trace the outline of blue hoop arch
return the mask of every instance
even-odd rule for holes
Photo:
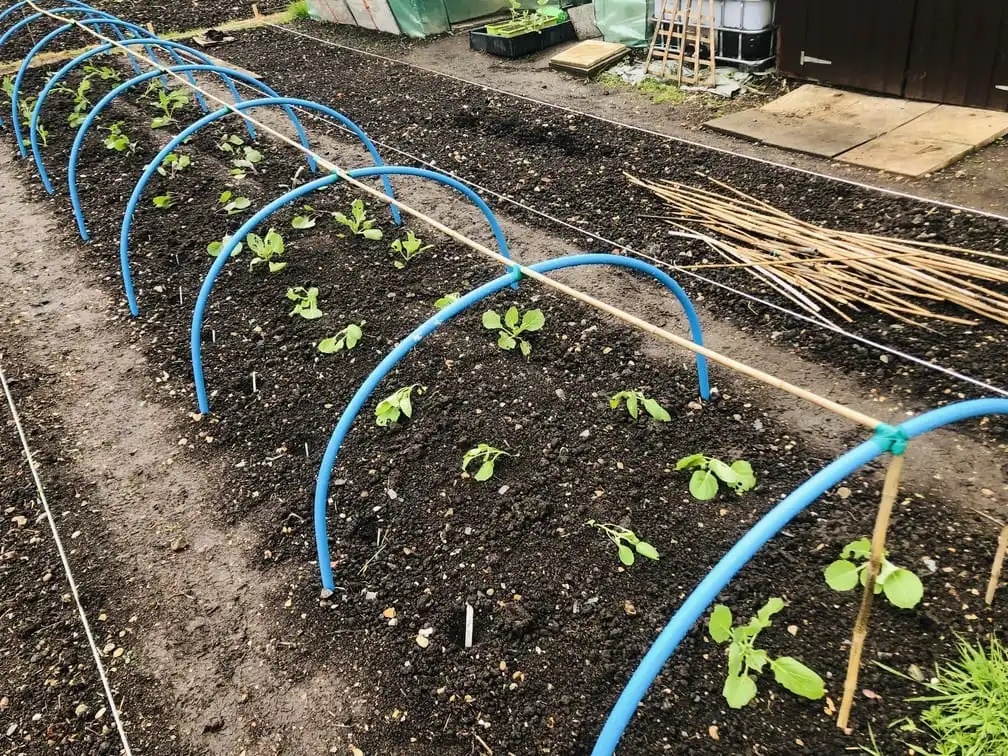
[[[147,166],[134,188],[124,214],[120,235],[120,260],[126,294],[133,316],[139,314],[131,278],[128,253],[128,240],[134,214],[144,189],[167,154],[192,134],[207,125],[230,114],[233,109],[225,108],[210,114],[187,127],[171,140]],[[352,131],[361,141],[368,150],[378,167],[370,169],[358,169],[358,171],[373,171],[365,175],[381,175],[384,188],[389,197],[394,197],[391,185],[385,173],[403,172],[407,169],[392,170],[384,166],[379,153],[365,132],[355,123],[342,114],[328,107],[312,101],[283,97],[275,98],[271,97],[245,101],[234,106],[234,110],[241,111],[256,107],[285,105],[318,111],[335,119]],[[253,218],[266,217],[266,208],[278,208],[307,192],[339,180],[338,176],[331,175],[292,190],[257,213]],[[393,206],[390,211],[394,222],[399,225],[401,221],[398,210]],[[314,167],[314,160],[308,156],[309,165]]]
[[[204,380],[201,351],[201,333],[206,305],[216,279],[238,244],[266,218],[284,206],[304,195],[337,182],[341,177],[335,174],[331,174],[290,191],[263,208],[241,226],[222,246],[201,287],[194,309],[190,336],[192,365],[198,404],[202,413],[210,412]],[[490,208],[471,188],[445,175],[423,169],[400,166],[378,166],[347,171],[348,177],[357,178],[379,175],[385,178],[389,175],[407,175],[426,178],[442,183],[456,189],[476,204],[487,219],[500,246],[501,254],[510,260],[511,256],[501,228]],[[505,282],[516,288],[518,278]],[[516,272],[518,267],[511,267],[511,271]]]
[[[341,415],[326,448],[317,478],[314,499],[314,527],[321,579],[324,588],[328,591],[334,590],[335,584],[331,566],[326,518],[330,480],[338,452],[360,410],[378,385],[412,349],[441,325],[485,298],[519,281],[523,275],[516,269],[473,290],[440,311],[406,337],[385,357],[360,386]],[[629,268],[652,276],[672,291],[683,306],[690,324],[693,342],[703,346],[701,327],[692,303],[679,285],[664,272],[641,260],[609,254],[577,254],[544,261],[527,267],[541,273],[587,265],[604,265]],[[705,399],[710,396],[706,362],[702,355],[696,355],[696,361],[700,394]]]
[[[249,75],[242,72],[213,65],[190,64],[144,73],[120,85],[110,92],[95,105],[79,128],[72,146],[68,163],[68,184],[75,220],[82,239],[88,239],[84,217],[76,182],[79,154],[87,131],[100,113],[108,104],[126,89],[158,76],[163,72],[204,71],[218,73],[232,80],[236,79],[260,90],[271,99],[280,99],[279,95],[269,86]],[[282,107],[290,118],[299,140],[306,149],[310,149],[308,138],[300,121],[289,106]],[[48,191],[52,194],[53,190],[44,168],[33,130],[32,137],[32,145],[36,163]],[[316,167],[313,159],[309,159],[309,167],[314,171]],[[155,168],[161,163],[155,163]]]
[[[74,13],[79,12],[88,14],[91,18],[117,22],[122,20],[108,13],[76,0],[64,0],[68,4],[64,7],[50,10],[49,13]],[[24,17],[0,36],[0,50],[18,30],[43,17],[52,18],[44,13],[36,12],[32,15]],[[29,0],[23,0],[0,13],[0,21],[4,20],[9,14],[26,5]],[[109,24],[117,39],[121,41],[126,39],[116,24]],[[130,62],[135,72],[140,74],[140,69],[135,60],[130,55]],[[143,38],[155,39],[154,35],[144,29]],[[99,32],[102,30],[100,25],[96,27]],[[152,52],[148,51],[152,56]]]
[[[21,83],[32,59],[51,41],[61,34],[78,26],[92,26],[100,24],[116,24],[137,33],[147,33],[142,28],[126,22],[91,19],[87,19],[71,24],[67,24],[51,32],[44,37],[31,49],[22,62],[15,78],[11,99],[13,126],[21,156],[26,158],[27,152],[24,146],[18,118],[18,102]],[[174,44],[168,54],[181,66],[186,62],[174,51]],[[196,99],[204,113],[207,109],[205,101],[200,93],[195,92]],[[234,99],[241,100],[232,83],[227,81],[228,86]],[[154,43],[151,38],[139,39],[140,44],[150,45]],[[186,76],[195,88],[195,81],[190,73]],[[178,45],[191,54],[197,55],[196,51]]]
[[[987,398],[963,401],[932,410],[912,418],[895,427],[883,425],[876,429],[876,435],[848,452],[820,471],[783,500],[742,537],[686,598],[640,663],[610,713],[592,752],[592,756],[609,756],[614,753],[625,730],[653,682],[685,636],[728,583],[761,548],[818,497],[857,470],[890,450],[893,432],[905,441],[958,421],[989,415],[1008,415],[1008,399]]]

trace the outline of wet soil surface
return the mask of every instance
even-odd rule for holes
[[[691,363],[646,356],[639,336],[526,281],[463,314],[412,350],[367,401],[336,461],[328,508],[329,544],[337,585],[334,595],[319,602],[310,502],[322,451],[341,411],[375,363],[433,310],[434,299],[490,278],[496,270],[451,243],[411,227],[435,247],[396,270],[387,242],[397,234],[379,207],[367,206],[387,237],[369,242],[346,234],[326,213],[347,208],[354,194],[339,187],[308,199],[318,216],[308,231],[290,227],[297,205],[275,214],[268,223],[285,238],[284,270],[249,269],[249,245],[224,270],[208,303],[203,352],[213,414],[195,416],[188,348],[192,302],[208,267],[207,243],[235,230],[248,213],[226,216],[218,200],[225,187],[257,208],[303,178],[297,157],[268,143],[257,145],[264,159],[238,183],[218,143],[237,132],[233,123],[209,129],[184,147],[191,168],[152,182],[137,211],[129,250],[142,316],[131,320],[121,300],[117,250],[121,212],[143,166],[172,129],[149,131],[150,104],[133,98],[110,113],[137,144],[134,152],[106,151],[96,131],[83,154],[79,181],[93,242],[78,247],[79,259],[121,304],[112,316],[128,345],[146,356],[153,399],[174,409],[181,453],[203,464],[220,491],[215,510],[222,523],[260,533],[258,571],[274,585],[266,607],[281,642],[269,663],[279,679],[345,691],[346,706],[312,722],[342,751],[351,744],[367,753],[586,753],[627,676],[684,597],[745,530],[828,459],[767,416],[729,376],[715,370],[716,400],[699,404]],[[628,753],[836,754],[864,739],[870,722],[884,748],[896,748],[903,736],[885,726],[912,711],[903,701],[915,688],[867,663],[859,686],[854,737],[844,737],[833,724],[858,595],[830,592],[820,573],[847,542],[869,533],[879,493],[878,478],[866,470],[810,508],[767,547],[719,599],[743,619],[776,594],[790,603],[761,638],[772,655],[795,655],[826,678],[829,700],[798,700],[764,675],[753,707],[731,711],[721,697],[725,656],[698,625],[654,685],[623,740]],[[1005,627],[1004,602],[987,609],[980,596],[997,538],[988,525],[923,491],[907,493],[896,509],[889,545],[892,559],[923,576],[925,601],[913,612],[877,604],[865,659],[926,669],[951,652],[955,631],[976,636]],[[687,494],[688,474],[673,470],[676,459],[694,452],[751,461],[759,481],[755,491],[700,503]],[[546,326],[530,336],[531,358],[500,350],[480,319],[484,309],[512,306],[542,309]],[[661,559],[621,566],[613,545],[585,523],[588,519],[623,524],[657,547]],[[667,407],[673,421],[634,420],[607,402],[616,391],[639,387]],[[53,102],[47,162],[59,187],[68,142],[67,99]],[[460,474],[463,452],[483,441],[506,451],[489,482]],[[385,429],[375,424],[379,399],[413,384],[413,416]],[[363,323],[364,339],[350,352],[322,355],[316,344],[351,323]],[[291,317],[287,289],[316,286],[321,319]],[[65,193],[48,198],[35,190],[40,203],[69,220]],[[462,643],[466,603],[475,610],[474,646]],[[151,200],[170,192],[176,203],[165,212]],[[176,641],[188,632],[180,622],[169,633]]]
[[[288,94],[317,99],[346,113],[384,146],[386,162],[422,160],[590,232],[672,263],[689,264],[720,261],[698,243],[668,237],[668,227],[642,216],[666,213],[663,204],[645,191],[629,185],[622,174],[675,180],[709,189],[706,175],[726,182],[803,219],[849,230],[920,239],[990,251],[1003,251],[1007,224],[910,200],[887,196],[830,180],[805,176],[727,155],[674,143],[598,121],[557,111],[351,51],[333,48],[271,28],[249,31],[220,54],[242,65],[250,66]],[[892,357],[883,358],[874,350],[683,275],[682,285],[721,317],[799,354],[838,367],[892,401],[913,407],[932,406],[987,391]],[[860,335],[998,385],[1008,369],[1005,327],[985,321],[973,327],[931,323],[933,330],[893,322],[869,312],[851,313],[856,322],[844,326]],[[739,270],[708,272],[711,279],[787,307],[789,303]],[[517,215],[522,221],[568,237],[572,247],[603,249],[605,245],[530,213]],[[512,205],[487,198],[499,213],[521,213]],[[312,33],[326,36],[326,26],[311,26]],[[332,72],[339,70],[338,86],[333,86]],[[305,61],[305,66],[290,66],[291,59]],[[415,158],[411,159],[389,149],[399,149]]]

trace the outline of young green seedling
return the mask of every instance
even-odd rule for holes
[[[862,538],[846,545],[841,553],[841,558],[828,566],[824,571],[825,580],[830,587],[837,591],[849,591],[859,583],[863,586],[867,581],[867,568],[870,562],[871,552],[871,539]],[[874,593],[884,593],[888,601],[895,606],[906,609],[912,608],[919,603],[923,595],[923,585],[918,576],[908,569],[898,567],[888,560],[888,551],[884,551],[881,567],[875,582]]]
[[[158,167],[157,172],[161,175],[172,179],[191,165],[191,160],[189,156],[181,153],[170,152]]]
[[[249,247],[255,256],[250,263],[249,270],[252,271],[257,264],[266,263],[270,273],[277,273],[287,267],[287,263],[274,260],[283,256],[285,249],[284,242],[280,234],[271,228],[263,238],[253,233],[249,233],[246,238]],[[301,317],[307,317],[303,313]],[[315,288],[309,291],[316,291]]]
[[[398,269],[403,269],[409,261],[434,245],[424,245],[421,238],[415,236],[414,231],[408,231],[406,239],[396,239],[391,243],[390,248],[397,253],[403,259],[394,261],[394,266]]]
[[[111,124],[107,129],[108,134],[104,139],[104,145],[106,149],[121,152],[128,150],[132,153],[136,147],[135,143],[130,143],[128,136],[122,131],[121,127],[123,122],[122,121]]]
[[[96,76],[102,80],[114,81],[118,82],[121,78],[117,71],[113,68],[108,66],[100,66],[90,61],[83,65],[83,70],[87,76]]]
[[[316,225],[316,221],[320,214],[311,206],[306,204],[301,207],[305,214],[297,214],[292,220],[291,224],[294,229],[305,230],[312,228]]]
[[[218,145],[218,149],[219,149],[230,154],[235,154],[235,148],[244,145],[244,141],[240,136],[234,135],[226,135]]]
[[[336,222],[347,227],[355,235],[362,236],[370,240],[379,240],[383,237],[380,229],[375,228],[376,221],[367,217],[366,209],[362,200],[356,198],[351,204],[351,213],[350,217],[341,212],[334,212],[333,217]]]
[[[229,216],[238,214],[251,207],[251,202],[249,198],[241,196],[234,196],[230,190],[226,190],[220,194],[217,207]]]
[[[85,76],[79,83],[76,90],[64,84],[60,84],[54,87],[53,91],[68,94],[74,99],[74,105],[72,110],[68,117],[68,122],[71,127],[79,127],[83,122],[92,104],[86,94],[91,90],[92,85],[89,76]]]
[[[768,652],[755,646],[756,639],[761,631],[772,624],[770,618],[784,607],[783,599],[772,597],[766,603],[746,625],[732,626],[733,620],[731,610],[721,603],[715,606],[708,624],[708,630],[712,639],[718,643],[730,643],[728,651],[728,671],[723,688],[723,696],[731,708],[738,709],[744,707],[755,697],[758,689],[751,673],[761,674],[768,662],[777,682],[796,695],[816,701],[825,695],[824,681],[819,675],[796,659],[785,656],[771,659]]]
[[[700,501],[708,501],[717,495],[719,488],[719,480],[731,488],[740,495],[754,488],[756,484],[756,478],[750,464],[744,460],[738,460],[729,465],[718,459],[699,454],[693,454],[678,460],[675,470],[694,469],[689,485],[690,494]]]
[[[318,350],[325,354],[329,354],[338,352],[344,349],[351,350],[358,344],[361,339],[363,334],[362,329],[366,322],[362,320],[359,325],[351,323],[331,337],[321,340],[318,345]]]
[[[175,112],[189,104],[189,97],[187,89],[181,88],[166,91],[162,88],[157,88],[157,102],[154,107],[161,111],[161,115],[154,117],[151,122],[151,128],[162,128],[175,122],[174,117]]]
[[[176,203],[170,191],[165,194],[153,197],[153,204],[157,209],[166,210],[172,207]]]
[[[308,288],[302,287],[292,287],[287,289],[286,295],[288,299],[295,302],[293,309],[289,312],[289,316],[298,315],[305,319],[312,320],[322,317],[324,313],[318,308],[317,300],[319,292],[317,288],[313,287]]]
[[[518,344],[523,355],[528,359],[532,350],[531,344],[519,334],[537,331],[542,328],[545,322],[545,318],[541,310],[537,309],[527,311],[520,316],[518,309],[512,305],[506,312],[502,321],[500,315],[494,310],[486,311],[482,317],[483,326],[487,329],[499,331],[498,338],[498,345],[501,349],[511,350]]]
[[[26,128],[30,128],[33,113],[37,98],[35,97],[21,97],[18,102],[18,109],[22,124]],[[13,98],[14,79],[10,76],[4,76],[1,87],[9,103]],[[40,122],[37,126],[37,132],[42,142],[42,147],[47,147],[47,142],[48,132]],[[24,146],[30,146],[30,139],[23,139]]]
[[[451,292],[435,300],[434,305],[435,309],[439,310],[443,309],[459,299],[461,295],[460,292]]]
[[[247,145],[241,146],[241,156],[231,160],[232,167],[231,174],[238,178],[244,178],[248,169],[257,174],[255,166],[262,161],[262,154],[254,148]]]
[[[399,418],[404,415],[408,418],[412,418],[412,410],[411,396],[415,390],[417,396],[422,395],[427,387],[419,384],[414,384],[399,389],[381,401],[376,408],[376,425],[383,427],[398,422]]]
[[[594,520],[590,520],[585,524],[599,530],[617,546],[619,561],[626,566],[634,565],[635,559],[635,552],[645,558],[658,561],[659,557],[658,551],[650,544],[642,540],[630,529],[611,523],[599,523]]]
[[[466,472],[469,464],[475,460],[481,460],[480,466],[473,477],[477,481],[483,482],[491,478],[494,474],[495,464],[500,456],[513,456],[504,451],[481,442],[477,447],[470,449],[464,454],[462,462],[462,470]]]
[[[662,422],[670,422],[671,418],[669,414],[655,399],[646,397],[642,390],[624,390],[611,397],[609,401],[611,408],[616,409],[625,399],[627,412],[635,421],[639,415],[639,406],[642,405],[647,413],[653,418]]]
[[[210,257],[218,257],[224,245],[232,238],[226,234],[221,241],[213,241],[207,245],[207,252]],[[237,257],[243,248],[243,243],[238,243],[230,255],[231,258]]]

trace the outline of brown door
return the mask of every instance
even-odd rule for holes
[[[911,98],[968,106],[1008,109],[1008,4],[1001,0],[917,0],[917,12],[908,67],[905,95]]]

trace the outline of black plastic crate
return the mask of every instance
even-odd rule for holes
[[[775,61],[776,28],[770,28],[759,31],[751,31],[724,29],[716,29],[716,62],[734,66],[744,70],[758,70],[766,67]],[[705,60],[708,53],[708,45],[701,43],[701,60]],[[678,45],[673,45],[668,52],[670,57],[678,52]],[[686,49],[692,50],[691,42]],[[659,52],[663,48],[655,47]]]
[[[469,32],[469,49],[507,58],[518,58],[530,55],[560,43],[575,40],[576,36],[571,21],[566,21],[562,23],[539,30],[508,38],[487,35],[485,26],[474,29]]]

